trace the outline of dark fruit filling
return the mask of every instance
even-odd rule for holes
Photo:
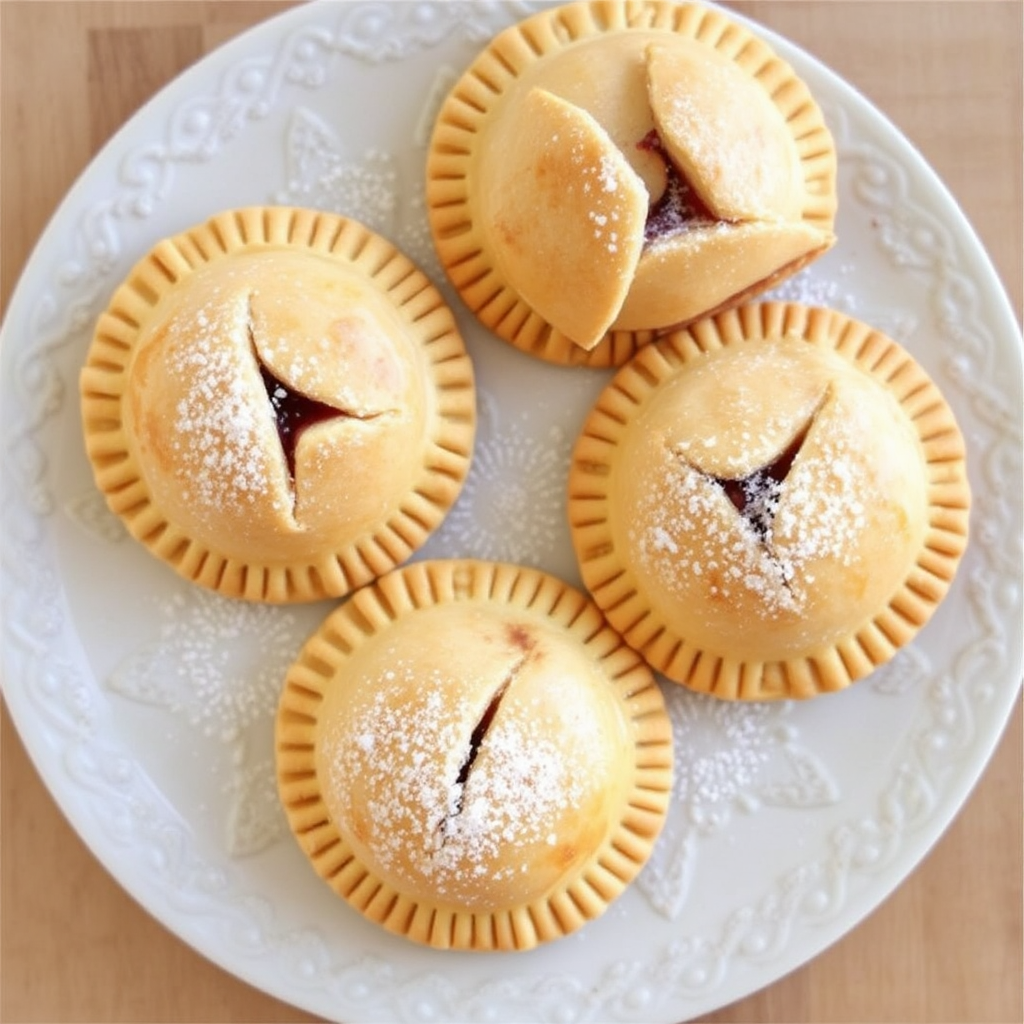
[[[338,409],[290,389],[273,375],[262,363],[260,370],[270,403],[275,413],[277,429],[281,445],[286,457],[290,474],[294,477],[296,447],[301,433],[312,425],[343,414]]]
[[[746,519],[762,541],[769,539],[775,514],[777,510],[783,482],[789,472],[806,435],[805,431],[799,435],[773,463],[759,469],[742,479],[730,479],[716,478],[735,507]]]
[[[480,719],[472,731],[468,752],[463,764],[460,768],[456,782],[458,787],[463,787],[468,779],[471,770],[481,746],[498,710],[501,701],[508,687],[507,681],[493,696]]]
[[[636,146],[643,151],[656,153],[664,163],[667,177],[665,190],[649,210],[644,230],[644,243],[648,244],[660,237],[685,231],[696,223],[708,223],[717,220],[701,200],[689,182],[667,155],[656,129],[652,129]]]
[[[460,767],[456,780],[457,797],[446,818],[441,824],[441,833],[442,845],[453,820],[462,812],[465,787],[481,747],[497,713],[500,704],[512,681],[514,675],[522,663],[521,659],[513,668],[511,673],[495,692],[472,732],[464,760]]]

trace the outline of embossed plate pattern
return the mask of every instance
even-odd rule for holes
[[[255,29],[202,62],[160,94],[111,141],[72,190],[39,243],[7,313],[2,345],[3,683],[12,715],[48,785],[76,829],[126,888],[186,942],[262,989],[328,1018],[343,1020],[672,1021],[699,1015],[772,981],[837,939],[900,882],[944,829],[982,770],[1011,708],[1021,673],[1021,380],[1018,331],[987,259],[947,193],[905,141],[861,98],[811,59],[769,36],[820,98],[840,151],[839,245],[778,295],[832,305],[881,328],[909,347],[942,387],[965,429],[975,498],[972,544],[949,598],[917,641],[888,667],[849,691],[805,705],[734,706],[667,689],[680,754],[672,813],[654,858],[632,890],[603,918],[566,940],[525,955],[479,957],[423,951],[374,928],[324,892],[286,833],[271,781],[270,721],[283,668],[328,606],[280,609],[236,604],[188,587],[128,540],[92,486],[79,435],[75,382],[93,320],[121,276],[153,242],[228,206],[273,201],[317,205],[359,217],[402,247],[443,287],[423,213],[422,163],[433,114],[448,86],[495,31],[530,11],[532,4],[356,3],[302,7]],[[531,360],[477,328],[446,289],[459,314],[480,384],[480,434],[467,490],[423,555],[471,555],[524,562],[578,582],[564,517],[564,476],[578,424],[609,374],[555,367]],[[388,97],[378,109],[361,97]]]

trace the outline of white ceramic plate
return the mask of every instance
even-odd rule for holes
[[[944,389],[965,431],[975,498],[972,544],[947,602],[915,643],[889,666],[847,692],[804,705],[734,706],[667,689],[679,748],[677,798],[655,857],[636,885],[604,917],[568,939],[529,954],[477,956],[426,951],[383,933],[329,897],[287,834],[273,793],[270,724],[282,669],[327,609],[242,606],[190,588],[126,537],[93,488],[79,432],[76,380],[94,319],[119,279],[153,242],[229,206],[277,201],[323,206],[363,219],[402,246],[440,283],[424,220],[422,172],[428,129],[446,88],[496,30],[528,13],[528,4],[355,4],[300,7],[225,46],[168,87],[111,141],[72,190],[39,243],[9,309],[3,335],[0,451],[3,461],[3,682],[11,713],[46,783],[80,834],[127,890],[184,940],[248,982],[324,1017],[349,1021],[669,1021],[704,1014],[776,979],[842,935],[907,875],[947,825],[981,772],[1006,720],[1021,676],[1021,366],[1016,326],[986,256],[942,185],[893,128],[847,85],[783,41],[770,37],[819,96],[837,141],[841,160],[839,246],[781,294],[838,307],[888,332],[909,347]],[[531,360],[479,329],[455,302],[480,380],[480,435],[466,493],[423,555],[470,555],[531,563],[578,582],[564,519],[563,480],[575,432],[608,373],[560,369]]]

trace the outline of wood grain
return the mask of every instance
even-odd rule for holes
[[[961,814],[924,862],[882,906],[835,946],[774,985],[706,1018],[714,1022],[1022,1021],[1022,745],[1020,703],[989,767]],[[43,787],[4,711],[0,727],[2,791],[0,810],[0,1020],[12,1022],[133,1021],[306,1021],[315,1019],[268,997],[210,964],[154,921],[109,877],[68,825]],[[874,101],[922,151],[960,203],[985,243],[1020,318],[1022,299],[1021,99],[1022,9],[1018,2],[919,2],[746,2],[731,4],[806,47]],[[255,2],[41,3],[6,0],[0,4],[0,299],[4,308],[33,246],[67,189],[106,140],[146,99],[201,56],[250,25],[291,4]]]

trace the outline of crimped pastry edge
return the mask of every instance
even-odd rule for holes
[[[527,567],[465,559],[416,562],[396,570],[354,594],[327,617],[306,644],[287,675],[276,716],[275,751],[279,794],[290,828],[317,874],[352,907],[390,932],[438,949],[493,951],[526,950],[568,934],[600,915],[627,887],[649,857],[667,814],[672,789],[673,748],[671,727],[659,686],[639,655],[621,640],[586,595],[548,573]],[[412,898],[373,873],[358,858],[329,815],[317,780],[315,737],[323,695],[350,653],[401,617],[436,604],[471,600],[492,602],[541,615],[566,631],[567,636],[594,652],[606,670],[612,692],[634,729],[635,772],[622,821],[595,852],[549,893],[529,903],[492,912],[476,912]]]
[[[804,170],[805,200],[801,222],[822,231],[823,245],[730,299],[729,307],[748,301],[794,274],[831,247],[836,209],[837,158],[833,141],[821,111],[803,80],[758,36],[722,12],[699,3],[668,0],[579,0],[533,15],[499,33],[463,73],[441,105],[427,151],[427,212],[435,247],[446,275],[477,319],[502,340],[535,357],[555,364],[601,368],[618,367],[665,330],[612,330],[589,351],[574,343],[525,303],[498,270],[495,260],[488,255],[482,234],[473,222],[468,180],[477,138],[496,104],[522,68],[580,38],[628,28],[660,29],[700,41],[730,58],[764,86],[789,126]]]
[[[472,456],[476,420],[474,371],[451,311],[432,283],[400,249],[358,221],[331,213],[287,206],[256,206],[223,211],[202,223],[159,242],[131,268],[98,321],[80,378],[81,415],[87,450],[96,482],[112,512],[122,520],[130,534],[184,578],[226,596],[270,603],[295,603],[342,596],[407,560],[426,540],[459,496]],[[377,283],[406,321],[411,337],[421,346],[438,404],[422,474],[414,481],[399,509],[375,530],[301,564],[282,564],[230,557],[183,531],[156,506],[125,433],[121,408],[134,349],[149,310],[195,268],[236,255],[285,246],[336,258]]]
[[[654,669],[678,684],[725,699],[752,700],[801,699],[841,690],[891,659],[926,623],[948,592],[968,541],[971,496],[966,470],[964,441],[954,415],[941,392],[909,352],[881,332],[838,311],[796,303],[768,302],[745,305],[719,314],[668,335],[636,354],[599,395],[577,438],[568,479],[568,515],[573,544],[586,588],[612,624]],[[605,509],[608,497],[605,485],[619,444],[632,417],[688,361],[725,346],[760,342],[780,337],[795,338],[835,352],[885,386],[899,402],[918,436],[927,470],[928,526],[912,568],[886,605],[846,637],[803,656],[765,662],[723,656],[703,650],[679,634],[646,600],[630,567],[619,560]]]

